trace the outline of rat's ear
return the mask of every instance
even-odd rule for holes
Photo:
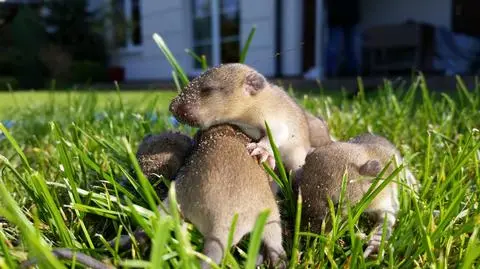
[[[250,95],[254,95],[263,89],[266,85],[266,80],[264,76],[259,73],[255,71],[251,71],[246,74],[244,88],[246,93]]]
[[[375,177],[381,172],[382,168],[382,167],[379,161],[377,160],[368,160],[366,163],[359,167],[359,174],[365,176],[370,176]]]

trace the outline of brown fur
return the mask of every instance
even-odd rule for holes
[[[270,209],[270,214],[264,230],[263,239],[267,255],[272,264],[279,262],[285,254],[282,244],[282,235],[279,212],[275,197],[270,188],[270,178],[261,166],[246,151],[245,146],[252,140],[237,128],[229,125],[217,125],[205,130],[198,135],[198,142],[191,156],[179,172],[175,182],[175,188],[178,202],[182,215],[193,224],[204,236],[205,241],[204,250],[205,255],[209,256],[214,262],[219,263],[223,257],[228,237],[230,226],[235,213],[239,214],[236,230],[233,240],[234,245],[238,243],[242,237],[253,229],[257,216],[262,210]],[[207,263],[203,263],[202,267],[208,267]]]
[[[309,134],[311,146],[312,148],[316,148],[330,143],[332,140],[328,126],[324,119],[320,117],[314,115],[306,111],[305,113],[307,118],[309,129]]]
[[[142,171],[152,184],[160,175],[169,180],[173,180],[177,172],[184,163],[192,149],[192,144],[193,140],[188,136],[177,132],[172,132],[168,131],[157,135],[148,135],[144,137],[137,150],[136,156]],[[166,188],[158,187],[158,193],[161,199],[165,198],[167,194]]]
[[[296,170],[302,166],[310,146],[308,123],[303,109],[281,88],[267,82],[266,78],[248,65],[235,63],[221,65],[208,70],[191,82],[170,104],[170,110],[179,121],[204,129],[215,124],[226,123],[233,124],[241,127],[243,131],[257,142],[249,145],[249,151],[254,155],[260,155],[262,159],[268,158],[270,164],[274,166],[273,153],[266,135],[265,120],[268,123],[287,169]]]
[[[297,187],[301,192],[303,198],[302,217],[305,226],[309,225],[314,232],[320,232],[322,220],[329,216],[329,208],[327,199],[331,199],[334,204],[338,204],[344,172],[347,172],[346,199],[353,205],[360,201],[371,185],[372,181],[394,156],[399,165],[403,160],[395,146],[383,137],[370,134],[364,134],[354,138],[347,142],[333,142],[325,146],[317,148],[307,156],[302,175],[297,181]],[[395,182],[391,181],[373,200],[365,211],[373,214],[377,217],[376,233],[370,241],[365,254],[367,256],[378,248],[382,233],[381,229],[383,221],[387,221],[388,226],[386,237],[390,237],[390,232],[395,222],[396,215],[399,209],[398,192],[398,186]],[[416,180],[406,168],[403,178],[406,178],[408,184],[416,189]],[[389,175],[395,168],[395,163],[392,163],[386,172],[385,177]],[[387,219],[383,217],[387,212]]]
[[[151,134],[145,136],[138,147],[136,155],[137,160],[141,169],[144,174],[152,184],[160,178],[157,177],[161,176],[170,181],[174,180],[177,173],[184,164],[186,159],[191,153],[193,146],[193,140],[188,136],[177,132],[167,131],[160,134],[153,135]],[[150,240],[148,236],[142,229],[137,229],[134,233],[135,240],[141,245]],[[118,245],[121,250],[131,248],[131,239],[129,235],[122,235],[119,239]],[[168,189],[166,185],[160,184],[154,187],[160,199],[165,200],[168,195]],[[116,239],[112,239],[109,243],[113,247],[117,244]]]

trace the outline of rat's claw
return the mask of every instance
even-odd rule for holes
[[[249,143],[246,147],[247,151],[250,153],[255,149],[257,148],[257,143]]]
[[[272,155],[268,152],[269,151],[257,143],[251,143],[247,145],[247,149],[249,152],[251,156],[258,156],[258,160],[262,163],[266,161],[271,168],[274,169],[275,165],[275,160]]]
[[[364,252],[364,259],[372,255],[370,254],[374,254],[378,253],[382,238],[382,237],[381,233],[377,233],[373,235],[373,236],[369,241],[368,245]]]
[[[268,164],[272,170],[275,169],[276,162],[275,161],[274,157],[270,155],[269,155],[267,159]]]

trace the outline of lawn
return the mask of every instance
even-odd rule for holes
[[[132,170],[135,148],[145,134],[175,129],[191,134],[195,131],[184,126],[175,126],[169,121],[168,104],[175,92],[144,92],[99,93],[29,92],[1,93],[1,119],[14,121],[7,134],[0,142],[0,268],[14,268],[28,257],[37,257],[42,268],[62,268],[66,264],[75,267],[75,263],[56,259],[49,251],[58,248],[74,249],[119,267],[190,268],[197,263],[202,244],[202,238],[192,225],[187,225],[175,215],[160,218],[153,210],[146,189],[142,187],[136,173]],[[421,83],[406,89],[393,89],[387,85],[375,96],[360,95],[353,98],[323,95],[301,96],[298,100],[303,107],[325,117],[335,138],[346,139],[364,132],[371,131],[385,136],[397,145],[422,185],[418,198],[401,196],[401,210],[391,239],[383,247],[383,258],[364,260],[361,251],[364,242],[356,234],[362,226],[345,219],[340,219],[339,227],[350,227],[318,235],[296,232],[300,239],[298,246],[291,243],[292,232],[284,244],[290,258],[292,253],[299,255],[295,268],[362,268],[366,267],[385,268],[452,268],[477,268],[480,251],[479,237],[480,217],[479,213],[480,153],[479,131],[475,128],[480,127],[480,93],[460,90],[450,95],[433,94]],[[153,242],[151,249],[133,244],[131,251],[120,251],[106,243],[121,234],[131,233],[137,227],[145,228]],[[242,267],[254,256],[249,256],[249,243],[246,241],[232,249],[225,262],[232,268]],[[285,219],[290,222],[295,216],[285,214]]]
[[[176,130],[193,136],[195,129],[171,121],[167,105],[176,92],[122,92],[71,92],[64,91],[0,93],[0,120],[4,122],[0,136],[0,268],[15,268],[27,259],[35,259],[41,268],[80,268],[76,259],[60,260],[52,254],[52,250],[60,251],[68,249],[89,255],[108,264],[124,268],[197,268],[204,239],[193,226],[182,220],[177,212],[161,217],[155,207],[159,200],[151,184],[147,182],[138,168],[134,153],[145,134]],[[415,83],[407,88],[393,88],[389,82],[376,93],[367,95],[360,89],[359,94],[352,97],[320,91],[314,95],[304,95],[299,92],[294,96],[304,108],[325,118],[334,137],[343,140],[368,131],[384,136],[397,145],[410,169],[422,184],[418,196],[410,196],[404,191],[400,192],[400,210],[392,237],[379,248],[382,255],[372,259],[364,259],[362,253],[365,242],[358,234],[368,225],[364,220],[354,221],[363,208],[358,206],[351,209],[345,218],[335,217],[335,228],[330,232],[314,234],[301,230],[295,224],[291,230],[285,230],[285,246],[292,268],[478,268],[480,252],[479,232],[480,134],[480,88],[468,90],[459,85],[458,90],[448,95],[432,92],[420,77]],[[254,232],[252,236],[227,252],[222,268],[254,268],[260,235]],[[132,235],[137,228],[142,228],[151,239],[151,244],[141,244],[135,240],[129,250],[119,250],[117,244],[111,246],[108,242],[122,235]],[[161,37],[154,34],[153,38],[173,68],[173,79],[179,87],[189,81]],[[279,197],[284,223],[296,223],[295,205],[302,206],[290,197]],[[241,52],[241,63],[245,58],[254,28]],[[255,230],[261,232],[260,221]],[[170,196],[174,206],[176,197]],[[201,62],[206,58],[196,57]]]
[[[84,96],[90,95],[88,91],[70,91],[64,90],[62,91],[28,91],[16,92],[13,94],[9,92],[0,92],[0,120],[4,119],[18,110],[31,109],[37,106],[41,106],[47,103],[54,105],[68,104],[69,101],[80,99]],[[174,91],[160,90],[154,92],[137,90],[138,91],[120,91],[121,98],[126,102],[137,102],[138,108],[143,108],[149,104],[149,99],[159,98],[158,99],[157,107],[166,109],[170,101],[176,94]],[[97,91],[95,94],[95,101],[99,107],[104,107],[108,105],[110,101],[118,99],[118,92],[114,91]]]

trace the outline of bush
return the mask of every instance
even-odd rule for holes
[[[52,31],[49,31],[49,37],[51,41],[58,45],[60,45],[68,51],[74,61],[82,61],[107,62],[107,51],[104,38],[103,19],[99,11],[88,11],[88,1],[84,0],[51,0],[45,3],[45,7],[49,10],[50,14],[44,19],[46,26]]]
[[[13,74],[16,77],[21,88],[38,88],[43,87],[43,80],[44,68],[38,57],[41,46],[42,47],[46,40],[45,32],[38,14],[33,10],[27,6],[22,6],[12,24],[12,36],[13,46],[10,52],[13,57]]]
[[[8,84],[10,85],[12,89],[16,89],[18,86],[18,81],[13,77],[0,77],[0,91],[4,91],[8,90]]]
[[[71,70],[71,78],[73,82],[83,83],[90,82],[95,82],[106,81],[107,76],[106,73],[107,73],[106,68],[104,64],[98,62],[88,61],[76,61],[72,63]]]
[[[41,49],[40,52],[39,57],[42,62],[48,71],[50,78],[60,82],[68,81],[70,78],[70,71],[72,63],[71,55],[63,48],[59,46],[53,44],[49,44]]]

